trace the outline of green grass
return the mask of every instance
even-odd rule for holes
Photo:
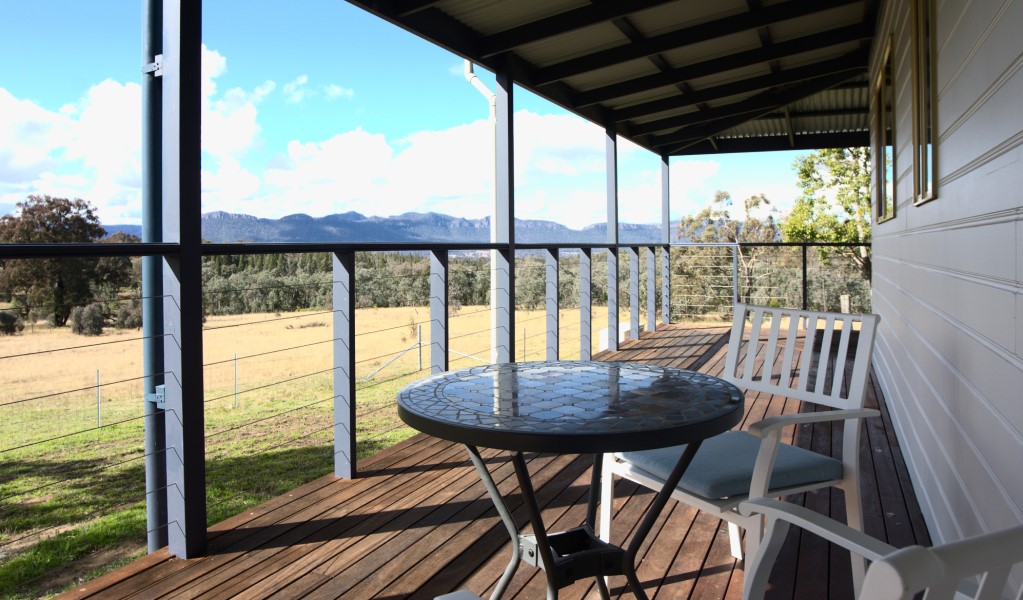
[[[145,476],[140,365],[126,363],[142,353],[109,345],[98,347],[95,354],[77,350],[69,362],[81,372],[70,386],[64,370],[55,377],[48,355],[32,360],[32,351],[79,346],[84,340],[59,331],[0,338],[5,355],[24,353],[30,357],[1,371],[0,454],[0,598],[36,598],[54,594],[108,571],[144,553],[146,541]],[[217,523],[333,471],[333,383],[329,373],[329,346],[302,346],[330,336],[322,327],[304,327],[300,321],[276,322],[271,314],[210,319],[206,326],[256,322],[256,326],[207,330],[204,336],[205,361],[213,364],[204,369],[208,524]],[[357,459],[362,459],[417,433],[397,419],[394,400],[398,389],[427,373],[418,371],[417,353],[413,351],[368,382],[357,384]],[[410,345],[412,332],[392,325],[408,322],[412,310],[371,309],[357,313],[357,323],[374,334],[359,337],[359,357],[385,357],[358,364],[359,380],[387,361],[386,354]],[[451,322],[456,350],[477,351],[489,345],[489,314],[471,308]],[[49,395],[49,390],[89,386],[100,366],[103,370],[104,383],[98,429],[95,389]],[[530,338],[530,360],[542,359],[543,337]],[[237,406],[234,389],[235,355],[241,358]],[[260,353],[282,347],[303,347],[285,355]],[[476,361],[453,358],[452,368],[478,365]],[[523,318],[523,327],[540,327],[538,319]],[[479,339],[463,334],[480,330]]]
[[[142,419],[138,419],[3,453],[0,459],[0,496],[3,500],[0,542],[12,542],[37,533],[44,539],[0,558],[0,598],[35,598],[61,591],[48,586],[53,573],[67,570],[92,553],[121,547],[135,557],[146,544],[145,485]],[[333,421],[332,382],[324,374],[311,380],[240,394],[238,409],[232,400],[210,402],[207,407],[207,496],[208,524],[214,524],[333,471]],[[357,422],[358,458],[363,458],[415,434],[397,419],[393,400],[398,390],[418,374],[382,383],[361,384],[357,396],[360,417]],[[30,430],[17,423],[0,425],[0,433],[14,446],[36,440],[43,435],[58,435],[83,424],[94,427],[95,414],[74,421],[55,411],[33,411],[31,421],[51,425]],[[128,559],[121,558],[108,565],[74,577],[75,581],[98,575]],[[106,415],[130,419],[133,415],[127,407],[111,408]]]

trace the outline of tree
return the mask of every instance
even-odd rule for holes
[[[678,237],[696,243],[717,243],[740,244],[772,243],[777,241],[779,232],[773,209],[768,209],[770,202],[764,194],[753,195],[743,201],[743,213],[740,220],[731,215],[732,198],[727,191],[717,191],[711,205],[696,214],[685,217],[680,222]],[[750,302],[756,287],[755,274],[760,258],[770,248],[763,246],[738,246],[736,250],[739,270],[738,293],[739,301]],[[730,280],[731,262],[725,264],[722,253],[702,252],[692,257],[720,272],[719,277],[725,277],[726,270]],[[716,286],[717,292],[706,291],[710,306],[731,304],[731,297],[724,298],[722,286]],[[760,216],[766,210],[766,215]]]
[[[784,241],[801,242],[843,242],[869,245],[871,237],[870,171],[871,155],[869,147],[859,148],[825,149],[797,158],[793,165],[798,175],[798,183],[803,193],[782,226]],[[868,281],[870,277],[870,251],[867,245],[856,248],[820,248],[821,258],[826,261],[831,253],[838,253],[853,260]]]
[[[98,260],[89,258],[70,258],[48,259],[8,259],[0,261],[0,293],[11,297],[12,302],[26,313],[49,316],[56,327],[65,325],[74,306],[83,306],[93,302],[93,285],[101,275],[97,272]],[[31,195],[25,201],[17,204],[16,215],[0,216],[0,243],[81,243],[94,242],[105,235],[92,206],[83,200]]]

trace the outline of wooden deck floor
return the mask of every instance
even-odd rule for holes
[[[510,555],[508,536],[462,447],[420,434],[361,463],[359,479],[348,481],[324,477],[211,528],[209,552],[203,557],[184,561],[158,551],[64,595],[69,598],[430,598],[462,587],[484,595],[493,588]],[[670,501],[639,557],[638,575],[651,598],[740,599],[743,578],[742,563],[730,557],[726,527],[719,521]],[[930,542],[878,387],[871,385],[867,404],[882,408],[883,418],[869,420],[862,457],[866,527],[868,533],[897,546]],[[847,556],[811,536],[793,533],[773,573],[773,598],[850,598]],[[720,373],[728,328],[690,328],[674,325],[623,345],[621,351],[598,356],[605,360],[640,361]],[[533,454],[528,460],[546,522],[552,531],[575,526],[584,519],[589,457]],[[616,491],[616,542],[637,523],[654,494],[622,481]],[[527,523],[515,490],[511,463],[494,451],[484,454],[501,489],[510,493],[509,503],[522,525]],[[758,394],[747,400],[746,423],[771,414],[798,412],[799,402]],[[535,599],[545,597],[541,572],[523,564],[505,598]],[[791,499],[827,514],[843,515],[841,492],[805,494]],[[793,434],[795,443],[817,449],[835,447],[828,427],[801,428]],[[562,599],[597,597],[588,580],[562,590]],[[632,597],[622,577],[612,578],[612,594]]]

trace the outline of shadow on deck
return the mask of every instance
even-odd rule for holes
[[[462,447],[420,434],[360,463],[360,478],[352,481],[323,477],[211,528],[209,553],[200,559],[180,560],[160,550],[64,595],[68,598],[428,598],[464,587],[484,596],[492,589],[511,556],[507,534]],[[740,599],[743,578],[742,564],[731,557],[725,524],[670,500],[638,558],[638,574],[651,598]],[[930,543],[879,388],[872,381],[866,404],[881,409],[883,417],[868,420],[861,461],[866,532],[896,546]],[[847,556],[814,537],[793,532],[772,574],[772,598],[850,598],[851,585]],[[624,344],[618,352],[599,354],[596,359],[655,363],[719,374],[722,367],[729,328],[673,325]],[[527,455],[545,521],[552,531],[571,528],[584,520],[590,458],[576,455]],[[625,481],[618,483],[615,501],[616,543],[637,524],[654,494]],[[527,523],[508,458],[491,450],[484,454],[521,527]],[[759,394],[748,398],[743,427],[768,415],[799,412],[800,402]],[[523,564],[504,597],[530,599],[545,597],[541,571]],[[822,491],[789,499],[840,519],[845,514],[841,492]],[[839,449],[827,424],[795,429],[793,442],[816,450]],[[591,582],[581,581],[561,591],[562,599],[597,597]],[[620,576],[611,580],[612,594],[632,597]]]

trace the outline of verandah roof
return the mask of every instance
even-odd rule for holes
[[[620,1],[554,0],[348,0],[355,5],[491,70],[508,72],[517,84],[662,156],[869,145],[868,53],[875,28],[878,0],[642,0]]]

